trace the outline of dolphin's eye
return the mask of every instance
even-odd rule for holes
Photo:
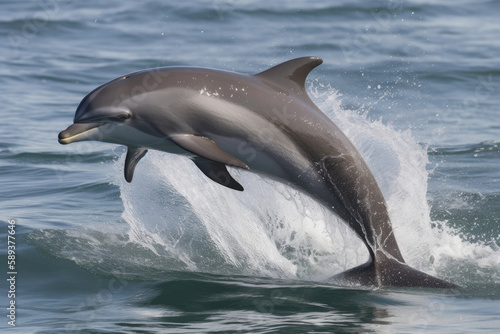
[[[129,113],[122,113],[124,114],[117,115],[116,118],[117,121],[124,121],[130,118],[131,118],[131,114]]]

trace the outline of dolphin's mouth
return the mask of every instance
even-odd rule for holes
[[[99,133],[98,128],[107,123],[75,123],[70,126],[65,130],[61,131],[58,136],[58,140],[60,144],[69,144],[75,142],[87,140],[99,140]]]

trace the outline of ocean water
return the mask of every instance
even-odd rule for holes
[[[497,333],[500,328],[500,48],[500,1],[247,1],[215,0],[186,2],[63,0],[6,1],[0,3],[0,204],[0,251],[4,278],[0,281],[1,333],[483,333]],[[330,276],[367,261],[367,250],[345,224],[313,200],[300,192],[246,171],[230,170],[245,188],[242,194],[222,187],[204,177],[188,159],[152,151],[138,165],[133,183],[123,181],[124,147],[94,142],[59,145],[56,134],[71,124],[77,104],[93,88],[123,74],[147,68],[177,65],[210,67],[245,73],[256,73],[284,61],[301,56],[318,56],[325,60],[308,78],[307,89],[314,102],[345,132],[366,159],[386,197],[397,240],[407,262],[415,268],[459,284],[462,288],[456,291],[338,286],[327,282]]]

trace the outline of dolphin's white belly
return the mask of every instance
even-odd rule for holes
[[[194,156],[193,154],[181,148],[170,141],[141,131],[133,127],[125,125],[120,125],[116,126],[110,124],[110,126],[106,125],[102,126],[98,129],[101,133],[94,136],[97,138],[104,137],[106,142],[133,147],[141,147],[177,154],[192,156]]]

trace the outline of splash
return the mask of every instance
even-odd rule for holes
[[[165,252],[177,255],[192,270],[223,274],[241,274],[288,278],[326,278],[348,266],[366,261],[368,255],[361,242],[344,223],[309,197],[280,183],[266,179],[251,173],[234,169],[229,172],[245,186],[245,192],[237,192],[223,187],[207,179],[189,159],[160,152],[151,152],[141,165],[133,183],[126,184],[119,180],[125,209],[123,217],[130,225],[129,238],[160,255]],[[183,268],[169,268],[177,271]]]
[[[363,244],[344,222],[308,196],[282,184],[246,171],[231,169],[231,174],[246,188],[243,193],[222,187],[206,178],[191,161],[185,158],[161,152],[151,151],[138,167],[134,181],[130,185],[124,181],[121,174],[124,155],[114,164],[117,170],[115,182],[120,188],[124,209],[122,216],[129,226],[128,237],[130,241],[149,251],[148,261],[165,267],[165,271],[184,270],[223,274],[237,274],[315,280],[321,280],[367,261],[368,254]],[[346,134],[362,154],[373,172],[386,199],[395,234],[404,257],[412,267],[453,280],[458,279],[452,273],[457,261],[481,258],[485,266],[499,265],[499,255],[491,247],[466,242],[444,222],[432,222],[427,197],[427,150],[416,142],[409,131],[398,131],[380,121],[371,121],[365,115],[341,108],[341,97],[335,89],[314,85],[310,87],[312,98]]]
[[[395,235],[406,262],[412,267],[465,285],[469,282],[476,281],[499,283],[500,277],[500,251],[494,242],[471,242],[462,236],[458,230],[448,226],[446,221],[432,221],[427,197],[428,173],[426,167],[429,163],[427,149],[415,141],[410,131],[397,131],[390,124],[386,125],[379,121],[372,121],[364,114],[342,109],[340,95],[333,89],[320,90],[312,86],[314,100],[344,132],[358,149],[373,173],[386,199]]]

